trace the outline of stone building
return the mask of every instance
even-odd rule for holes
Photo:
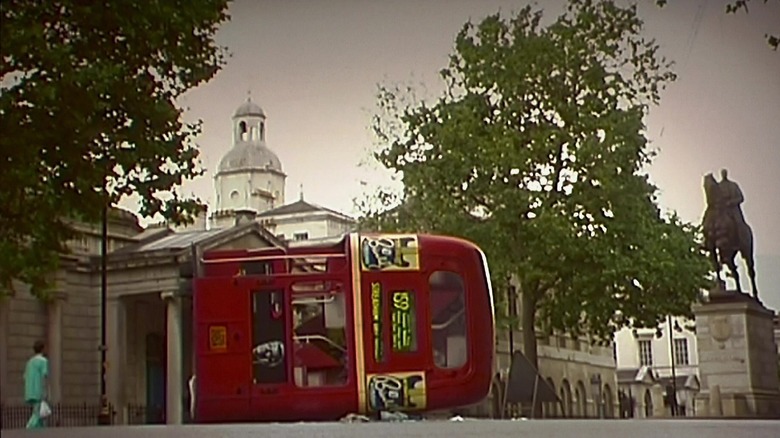
[[[661,416],[672,416],[672,397],[676,397],[676,416],[695,416],[695,397],[700,388],[699,378],[698,354],[695,334],[689,327],[693,322],[680,318],[674,318],[666,321],[657,328],[637,329],[638,330],[625,329],[618,331],[615,336],[617,365],[619,376],[620,396],[624,401],[634,407],[629,416],[634,417]],[[644,408],[651,405],[652,409]]]

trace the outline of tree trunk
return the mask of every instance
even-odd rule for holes
[[[537,372],[538,374],[538,366],[537,343],[535,332],[536,301],[531,292],[524,290],[521,292],[522,300],[522,326],[523,346],[524,354]],[[541,403],[537,402],[533,408],[529,402],[528,409],[529,415],[533,418],[541,418],[542,413]]]

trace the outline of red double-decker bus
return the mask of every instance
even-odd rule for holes
[[[428,235],[349,235],[334,245],[207,252],[202,259],[202,272],[194,284],[194,320],[196,367],[194,418],[199,422],[334,420],[350,413],[370,414],[382,411],[422,412],[476,403],[488,395],[493,371],[494,345],[494,307],[488,267],[484,254],[476,245],[458,238]]]

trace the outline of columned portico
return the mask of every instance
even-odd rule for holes
[[[62,398],[62,370],[63,366],[62,353],[62,334],[63,330],[62,315],[63,302],[65,301],[65,294],[57,292],[47,304],[47,340],[46,345],[47,355],[49,362],[49,401],[56,403],[60,402]]]
[[[183,392],[182,340],[182,321],[181,298],[174,292],[163,292],[160,297],[166,302],[166,349],[167,353],[166,368],[166,424],[181,424],[183,419]]]
[[[107,315],[106,319],[107,329],[107,371],[107,385],[106,390],[108,398],[116,413],[113,421],[117,424],[126,424],[126,407],[127,403],[125,391],[126,364],[127,326],[127,313],[125,300],[119,297],[110,297],[107,303]]]

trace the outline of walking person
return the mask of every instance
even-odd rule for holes
[[[25,392],[25,402],[32,406],[32,414],[26,426],[29,429],[46,427],[41,416],[41,405],[45,402],[47,395],[48,379],[49,373],[48,360],[44,355],[45,344],[40,340],[35,342],[33,346],[34,354],[28,361],[26,365],[24,374]]]

